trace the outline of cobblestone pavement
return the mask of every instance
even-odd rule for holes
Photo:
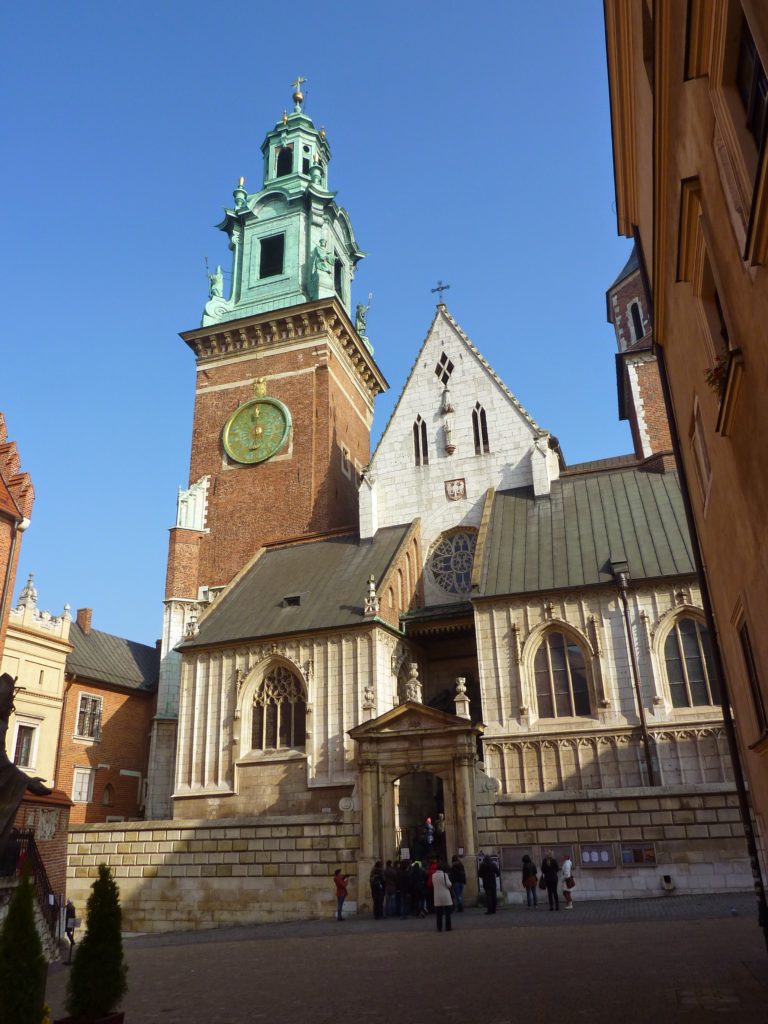
[[[751,896],[740,894],[576,903],[573,911],[528,910],[520,904],[502,908],[492,920],[477,908],[455,916],[453,932],[437,934],[433,920],[350,918],[339,924],[332,919],[125,938],[130,989],[124,1004],[127,1024],[199,1024],[255,1022],[314,1024],[349,1020],[366,1024],[401,1022],[424,1024],[503,1024],[584,1020],[591,1024],[640,1022],[705,1024],[709,1021],[764,1024],[768,1016],[768,957]],[[67,968],[56,964],[50,969],[47,998],[57,1016],[62,1014]]]

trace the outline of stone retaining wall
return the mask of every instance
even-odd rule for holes
[[[81,826],[70,832],[68,867],[68,895],[83,912],[99,863],[108,863],[120,886],[125,931],[157,932],[328,916],[335,912],[335,893],[331,875],[338,865],[353,876],[350,880],[350,911],[355,909],[359,825],[352,814],[204,821],[152,821]]]
[[[519,872],[515,866],[525,852],[539,865],[546,849],[570,848],[576,866],[578,899],[602,899],[665,894],[662,876],[669,875],[675,892],[693,893],[752,889],[752,879],[735,791],[729,783],[697,787],[665,787],[663,795],[650,796],[647,789],[605,791],[593,794],[550,794],[521,799],[485,793],[478,794],[479,849],[499,853],[502,860],[502,884],[509,900],[523,899]],[[653,850],[656,864],[623,864],[622,849],[633,846]],[[603,852],[616,866],[605,866]]]

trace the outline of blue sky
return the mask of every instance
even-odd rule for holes
[[[568,463],[631,451],[628,427],[617,419],[613,329],[606,323],[605,291],[628,256],[629,243],[616,235],[602,5],[598,0],[530,2],[316,3],[218,5],[189,0],[7,4],[1,14],[5,157],[2,167],[4,301],[0,406],[37,492],[32,524],[24,537],[16,594],[33,570],[42,607],[59,614],[65,604],[94,608],[93,627],[152,644],[160,634],[168,529],[174,524],[177,487],[187,485],[195,360],[177,333],[197,326],[207,294],[204,259],[229,267],[225,236],[214,229],[241,173],[252,192],[260,187],[260,142],[290,102],[292,78],[307,77],[305,110],[327,130],[332,152],[329,183],[351,215],[358,242],[368,254],[356,276],[354,301],[373,295],[368,330],[391,391],[379,401],[372,440],[377,440],[432,319],[438,277],[451,284],[444,297],[453,316],[537,421],[559,437]]]

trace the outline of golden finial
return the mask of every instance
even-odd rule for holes
[[[324,127],[325,126],[321,126],[320,131],[320,136],[323,140],[324,139],[326,138],[326,131]]]
[[[238,180],[238,187],[242,189],[245,183],[245,180],[244,176],[240,176]]]
[[[260,376],[254,383],[254,394],[256,398],[266,396],[267,391],[266,378]]]
[[[282,122],[284,125],[287,124],[288,118],[287,112],[284,109],[282,117]]]
[[[300,104],[304,101],[304,95],[301,90],[302,85],[306,82],[306,78],[299,76],[291,83],[294,89],[293,97],[292,97],[296,106],[295,108],[296,112],[301,112]]]

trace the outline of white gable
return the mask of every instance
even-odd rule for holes
[[[479,528],[485,494],[489,488],[506,489],[533,485],[537,493],[548,493],[550,480],[558,476],[558,458],[547,446],[547,436],[500,380],[441,305],[378,447],[360,490],[361,536],[371,536],[377,529],[421,518],[424,556],[444,531],[463,525]],[[489,452],[476,454],[472,412],[479,405],[485,412]],[[429,464],[416,465],[413,428],[418,416],[425,422]],[[444,412],[444,384],[435,371],[441,360],[453,364],[448,383],[452,412]],[[428,604],[446,596],[427,593]],[[448,453],[446,427],[455,450]],[[453,500],[450,496],[463,491],[463,496]]]

